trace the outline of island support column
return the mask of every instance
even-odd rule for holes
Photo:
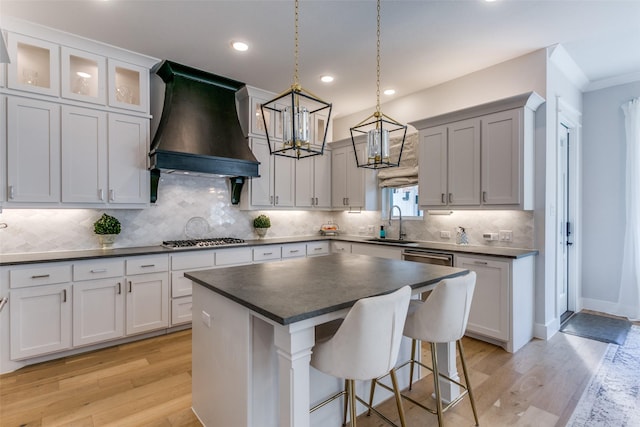
[[[302,325],[276,325],[274,339],[278,357],[279,399],[279,427],[310,427],[310,393],[310,368],[311,350],[315,342],[315,333],[313,325],[308,325],[303,320]]]

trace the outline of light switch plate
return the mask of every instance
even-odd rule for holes
[[[451,238],[451,234],[450,231],[440,231],[440,238],[446,239],[450,239]]]

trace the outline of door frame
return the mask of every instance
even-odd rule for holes
[[[567,302],[568,310],[578,312],[582,307],[580,296],[581,292],[581,231],[582,215],[580,210],[581,202],[581,160],[582,113],[557,96],[556,127],[556,207],[565,202],[560,199],[562,182],[561,178],[561,171],[564,167],[561,163],[561,151],[559,130],[561,125],[567,128],[569,135],[569,175],[569,200],[568,204],[569,220],[573,224],[572,239],[572,249],[568,253],[568,277]],[[556,315],[559,322],[564,311],[559,305],[558,297],[560,289],[563,285],[563,278],[561,272],[560,265],[563,261],[562,251],[556,250],[556,287],[555,291],[556,309]],[[556,217],[556,237],[561,231],[560,218]]]

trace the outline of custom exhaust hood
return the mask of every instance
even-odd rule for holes
[[[151,187],[151,203],[157,201],[157,189],[161,173],[187,172],[194,175],[214,175],[231,177],[232,203],[237,204],[242,186],[246,177],[257,177],[259,163],[249,148],[247,140],[241,128],[236,108],[236,92],[245,84],[233,80],[169,61],[165,59],[155,71],[166,84],[163,110],[157,130],[152,142],[150,151]]]

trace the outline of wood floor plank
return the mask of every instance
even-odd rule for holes
[[[191,410],[191,330],[175,333],[31,366],[0,376],[0,427],[74,426],[83,427],[106,426],[200,427],[200,423]],[[508,353],[501,348],[468,337],[463,340],[481,423],[485,426],[537,426],[541,427],[564,426],[607,348],[607,344],[559,333],[547,341],[534,340],[515,354]],[[465,399],[445,414],[446,426],[472,426],[474,422],[469,401]],[[404,406],[409,426],[437,427],[437,417],[406,402]],[[411,395],[433,405],[431,375],[415,382]],[[386,425],[376,415],[358,417],[358,427],[375,427]],[[392,420],[398,421],[395,405],[392,399],[379,406]],[[427,350],[424,359],[430,360]]]

